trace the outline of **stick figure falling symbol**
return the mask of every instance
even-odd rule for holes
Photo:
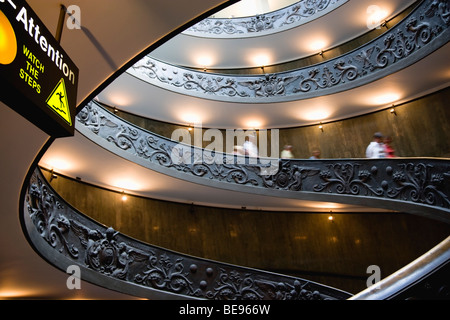
[[[62,108],[58,108],[53,105],[53,109],[54,108],[65,114],[67,112],[63,111],[65,110],[64,102],[63,101],[64,95],[60,92],[55,93],[59,96],[60,103],[60,107]]]

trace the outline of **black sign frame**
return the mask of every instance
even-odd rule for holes
[[[0,50],[0,100],[48,134],[53,137],[65,137],[74,135],[78,82],[79,72],[78,68],[37,15],[25,0],[4,0],[0,5],[0,19],[2,35],[8,43],[6,50]],[[14,57],[14,45],[16,45],[16,52]]]

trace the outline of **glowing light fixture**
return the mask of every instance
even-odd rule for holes
[[[13,299],[31,297],[31,296],[36,295],[36,292],[26,289],[8,288],[2,288],[0,291],[0,299]]]
[[[50,170],[60,171],[64,171],[69,169],[72,167],[71,163],[67,160],[61,157],[51,157],[53,158],[45,159],[46,164],[43,165],[52,169]]]
[[[207,54],[204,54],[202,55],[198,55],[195,59],[196,64],[198,65],[206,71],[207,68],[212,66],[214,63],[214,57],[213,59],[212,55]]]
[[[373,29],[375,28],[379,29],[382,26],[387,26],[387,22],[386,20],[388,16],[388,11],[384,9],[377,5],[371,5],[367,7],[367,10],[366,14],[367,14],[366,24],[369,29]]]
[[[309,47],[313,52],[319,52],[320,55],[323,55],[324,50],[326,46],[327,45],[325,40],[314,40],[310,42]]]
[[[124,93],[117,91],[111,93],[110,92],[106,98],[106,99],[110,105],[117,106],[121,107],[122,108],[132,105],[134,100],[128,93]]]
[[[186,123],[188,123],[190,127],[198,126],[201,125],[202,122],[200,116],[198,116],[194,114],[187,114],[183,116],[183,120],[184,119]]]
[[[262,126],[262,121],[256,119],[253,119],[246,121],[246,127],[252,129],[260,129]]]
[[[371,99],[371,102],[376,105],[380,105],[389,104],[399,100],[400,98],[400,94],[392,92],[388,93],[387,93],[376,96],[375,97]]]
[[[330,112],[324,108],[318,107],[319,108],[314,108],[313,110],[305,112],[302,112],[302,118],[308,120],[314,121],[327,119],[330,115]]]
[[[251,59],[253,64],[258,67],[263,68],[268,65],[270,64],[271,59],[269,55],[264,53],[259,53],[254,55],[253,55]]]
[[[114,186],[119,189],[124,190],[140,190],[141,188],[141,186],[135,181],[128,178],[119,178],[117,179],[110,184],[113,186]]]

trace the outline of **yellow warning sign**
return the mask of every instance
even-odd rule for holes
[[[61,79],[53,90],[49,96],[46,101],[48,106],[60,116],[72,127],[71,115],[70,114],[68,101],[67,97],[65,84],[63,78]]]

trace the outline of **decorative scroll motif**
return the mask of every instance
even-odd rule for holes
[[[168,292],[189,297],[208,299],[247,300],[326,300],[347,299],[351,295],[345,292],[302,279],[245,268],[203,259],[198,259],[149,245],[124,236],[111,227],[107,228],[86,217],[68,205],[50,188],[37,168],[30,179],[24,201],[30,218],[35,230],[49,245],[49,250],[41,253],[52,255],[50,260],[58,266],[60,260],[64,266],[67,258],[85,268],[93,270],[112,280],[116,279],[140,286],[140,293],[143,287],[160,292]],[[120,282],[113,287],[120,292]],[[99,284],[104,284],[103,280],[99,280]]]
[[[320,177],[324,182],[313,186],[313,190],[318,192],[325,191],[341,194],[368,195],[373,195],[380,196],[384,194],[382,187],[375,187],[375,188],[368,183],[372,174],[376,174],[377,170],[377,167],[372,167],[371,171],[365,170],[358,170],[360,166],[359,164],[344,163],[346,164],[336,163],[337,164],[328,165],[329,170],[324,170],[320,172]]]
[[[70,220],[70,224],[72,232],[78,237],[81,244],[85,250],[85,263],[89,268],[110,276],[120,279],[126,279],[128,273],[129,265],[134,262],[147,261],[148,255],[128,245],[124,242],[118,242],[116,237],[119,233],[112,228],[107,228],[105,232],[102,232],[97,229],[91,229],[86,227],[75,220]]]
[[[239,84],[253,91],[256,97],[265,97],[284,96],[286,93],[286,86],[290,83],[298,79],[298,77],[279,77],[274,74],[266,74],[265,76],[255,81],[244,82],[240,82]]]
[[[143,130],[136,127],[114,116],[91,101],[84,109],[80,111],[76,118],[79,123],[104,139],[116,147],[150,163],[172,169],[195,176],[227,182],[231,182],[243,185],[257,185],[255,170],[249,170],[250,164],[241,164],[236,161],[230,164],[228,160],[224,158],[223,164],[216,163],[209,154],[199,149],[183,146],[175,142]],[[256,164],[255,168],[260,168]]]
[[[249,95],[242,91],[238,91],[236,87],[235,79],[229,77],[219,76],[212,76],[209,74],[196,72],[192,72],[168,65],[163,64],[147,56],[146,56],[131,68],[139,71],[144,80],[167,85],[184,91],[193,92],[198,92],[202,94],[209,95],[235,97],[233,96],[245,97]]]
[[[70,229],[70,223],[66,216],[60,213],[64,208],[63,206],[50,191],[48,187],[39,179],[38,182],[30,186],[28,201],[27,206],[28,212],[35,225],[37,230],[43,239],[50,245],[61,253],[64,252],[73,258],[78,258],[79,254],[79,250],[72,244],[67,241],[66,236]]]
[[[219,279],[216,283],[216,287],[212,291],[208,291],[206,295],[208,298],[216,300],[260,300],[264,298],[272,300],[330,300],[330,296],[322,294],[317,290],[308,282],[301,282],[297,279],[292,283],[270,281],[262,279],[257,279],[250,274],[243,275],[234,271],[228,272],[224,269],[220,269]],[[266,294],[264,295],[261,290]]]
[[[418,61],[449,41],[450,10],[448,0],[425,0],[407,17],[396,26],[390,29],[383,35],[355,50],[337,58],[312,66],[281,73],[261,75],[221,75],[196,71],[166,64],[147,56],[127,70],[128,73],[154,85],[185,94],[216,100],[229,101],[235,101],[243,103],[262,103],[288,101],[304,99],[326,94],[338,92],[376,80],[385,75],[386,69],[393,73]],[[312,1],[317,6],[322,2]],[[305,1],[305,5],[311,2]]]
[[[208,151],[185,145],[181,145],[174,141],[148,132],[121,119],[92,101],[76,117],[78,131],[90,138],[98,137],[104,146],[113,152],[124,151],[130,160],[138,162],[153,170],[172,169],[174,173],[184,173],[187,180],[191,177],[205,178],[204,183],[209,184],[214,181],[245,187],[248,193],[259,189],[332,194],[375,198],[405,201],[416,204],[433,206],[448,211],[450,207],[450,164],[448,160],[393,159],[327,160],[316,161],[289,159],[270,160],[278,164],[278,169],[268,176],[264,170],[267,166],[257,162],[250,162],[248,157],[245,163],[238,162],[234,155],[219,154],[223,159],[222,163],[215,161]],[[229,156],[234,160],[229,163]]]
[[[350,81],[355,80],[358,76],[358,66],[352,65],[350,59],[348,64],[342,60],[336,62],[331,70],[327,65],[322,68],[314,68],[308,71],[308,77],[300,76],[301,80],[298,88],[293,88],[293,93],[297,93],[306,92],[322,89],[331,88],[340,84],[346,83],[346,81]]]
[[[262,14],[250,17],[236,18],[209,18],[205,19],[183,32],[184,34],[210,38],[239,38],[249,36],[265,35],[296,27],[318,18],[331,11],[336,9],[346,3],[349,0],[301,0],[289,6],[266,14]]]
[[[445,184],[450,179],[450,171],[444,172],[434,172],[434,165],[422,163],[403,163],[398,166],[399,170],[394,170],[390,167],[387,168],[387,172],[392,175],[395,185],[388,188],[387,195],[390,198],[398,198],[404,200],[427,204],[427,205],[440,206],[450,208],[450,201],[447,192],[447,194],[443,192]]]
[[[158,258],[154,252],[150,250],[150,256],[147,267],[147,270],[141,274],[137,274],[134,278],[135,282],[151,287],[186,295],[203,296],[201,291],[198,287],[195,291],[193,287],[193,282],[189,280],[190,272],[183,273],[184,268],[183,259],[179,258],[174,263],[168,255],[164,253]]]
[[[280,170],[274,175],[270,176],[263,176],[263,185],[268,188],[272,188],[277,189],[295,191],[302,191],[303,181],[309,177],[316,175],[320,172],[320,168],[316,167],[308,166],[301,166],[294,164],[288,161],[282,163]]]

